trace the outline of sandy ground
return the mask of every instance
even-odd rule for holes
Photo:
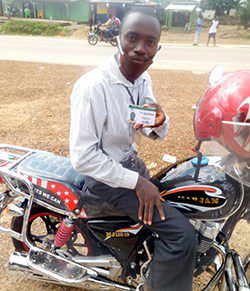
[[[62,155],[68,156],[68,142],[70,118],[69,114],[70,108],[70,94],[73,85],[79,76],[90,69],[90,67],[80,67],[16,62],[2,61],[0,73],[0,143],[4,143],[24,146],[46,150]],[[164,153],[177,156],[178,160],[192,154],[191,149],[196,143],[193,133],[192,121],[193,115],[192,106],[206,89],[207,85],[207,74],[197,75],[179,71],[164,71],[156,70],[151,72],[155,95],[170,117],[171,121],[171,128],[167,139],[161,142],[157,142],[143,139],[139,155],[145,160],[153,175],[167,164],[161,160]],[[0,290],[42,290],[70,290],[69,288],[51,285],[18,278],[10,275],[6,267],[9,255],[13,251],[10,238],[0,234],[0,257],[1,264],[0,283]],[[249,250],[250,229],[246,222],[240,222],[235,231],[231,245],[243,254]],[[194,285],[194,290],[202,290],[203,279],[199,278]]]

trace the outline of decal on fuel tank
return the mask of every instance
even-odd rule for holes
[[[168,196],[166,198],[171,205],[187,210],[198,210],[202,212],[215,209],[220,208],[226,203],[226,199],[223,195],[222,191],[218,188],[213,186],[201,185],[191,185],[187,186],[183,186],[168,190],[165,190],[161,192],[162,197]]]

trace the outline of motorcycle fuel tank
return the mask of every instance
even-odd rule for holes
[[[175,164],[167,168],[152,179],[153,182],[159,187],[162,197],[181,212],[188,218],[204,220],[222,220],[233,214],[240,205],[242,201],[244,193],[243,188],[241,184],[224,173],[220,165],[220,157],[210,156],[204,158],[199,170],[199,174],[197,178],[194,177],[197,169],[197,165],[196,158],[190,158]]]

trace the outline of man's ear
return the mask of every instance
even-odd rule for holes
[[[160,45],[158,45],[158,47],[157,51],[159,51],[160,50],[162,46]]]

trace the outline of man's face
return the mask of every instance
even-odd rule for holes
[[[130,69],[135,69],[139,70],[144,71],[148,68],[151,63],[153,58],[157,52],[158,48],[158,43],[160,39],[161,31],[160,25],[156,19],[150,16],[138,13],[130,13],[127,17],[122,27],[121,36],[121,46],[124,53],[124,59],[123,66],[129,66]]]

